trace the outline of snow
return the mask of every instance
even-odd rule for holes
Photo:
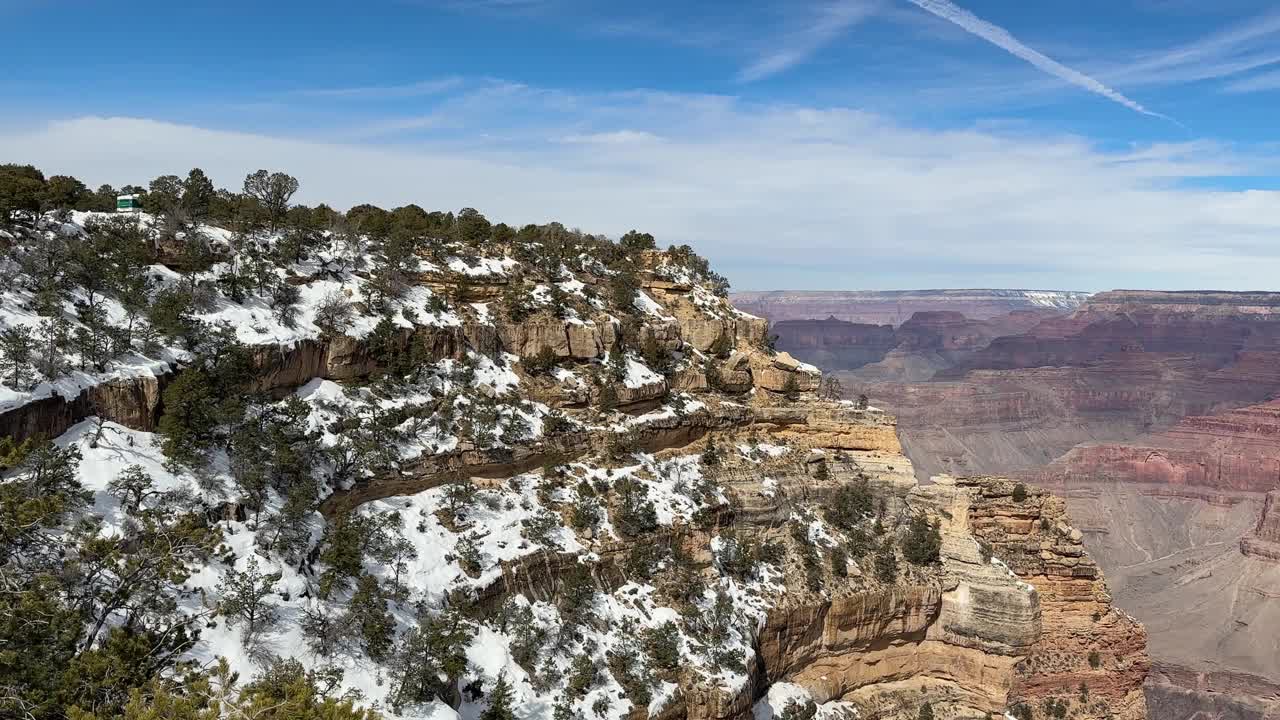
[[[1058,309],[1074,309],[1078,307],[1091,296],[1091,293],[1066,291],[1016,291],[1028,299],[1032,305]]]
[[[828,530],[824,522],[815,515],[811,517],[806,517],[799,513],[793,512],[791,516],[792,522],[807,524],[807,536],[811,544],[829,547],[836,547],[841,544]]]
[[[663,382],[664,378],[633,357],[629,356],[626,359],[626,374],[623,381],[625,388],[636,389],[657,384]]]
[[[637,291],[634,303],[635,308],[646,314],[665,320],[675,320],[665,313],[661,305],[648,296],[643,290]]]
[[[413,587],[426,589],[427,596],[438,603],[448,589],[456,586],[485,587],[502,576],[499,562],[512,560],[536,552],[541,548],[524,539],[521,532],[524,522],[535,517],[542,508],[536,493],[535,476],[521,476],[521,493],[505,488],[480,490],[476,501],[465,510],[465,520],[457,532],[443,525],[437,515],[445,506],[446,487],[436,487],[414,495],[389,498],[368,503],[361,507],[361,512],[399,511],[405,521],[403,536],[413,544],[418,556],[409,562],[406,582]],[[482,531],[478,541],[482,568],[480,575],[474,578],[464,572],[453,556],[458,539],[474,530]],[[577,552],[584,549],[568,528],[560,527],[553,539],[562,552]],[[374,567],[369,570],[385,577],[390,575],[391,569]]]
[[[993,556],[990,561],[991,565],[1003,570],[1007,577],[1015,581],[1015,586],[1020,590],[1024,592],[1034,592],[1034,586],[1021,580],[1004,562]]]
[[[472,277],[503,276],[520,263],[510,257],[497,258],[489,258],[485,257],[475,258],[477,264],[471,265],[464,258],[450,258],[447,265],[450,270]]]
[[[765,497],[772,498],[776,496],[778,487],[778,480],[767,477],[762,480],[761,487],[761,494]]]
[[[347,271],[337,278],[319,275],[318,261],[312,260],[289,269],[275,269],[276,279],[296,285],[300,294],[293,323],[282,322],[266,298],[251,295],[239,303],[218,294],[211,309],[194,316],[210,325],[227,324],[233,329],[239,341],[251,346],[291,347],[302,341],[319,339],[323,331],[315,324],[317,309],[331,295],[345,296],[353,305],[353,315],[345,334],[359,339],[373,331],[379,317],[354,311],[356,304],[366,300],[364,279]],[[130,350],[113,359],[103,373],[78,368],[28,389],[17,389],[0,383],[0,412],[55,395],[71,400],[88,388],[110,381],[159,376],[170,372],[174,365],[189,360],[189,353],[179,346],[162,347],[154,356],[147,357]],[[441,326],[460,326],[463,322],[454,312],[428,309],[439,302],[431,289],[416,284],[392,303],[392,320],[398,327]],[[21,325],[35,329],[47,319],[31,311],[32,293],[12,287],[0,290],[0,329]],[[68,234],[81,233],[83,224],[92,218],[119,217],[113,214],[75,212],[71,223],[54,226],[47,221],[41,226],[44,232]],[[186,281],[177,272],[162,265],[151,265],[147,269],[157,291]],[[469,275],[505,274],[517,261],[507,258],[482,258]],[[108,296],[102,304],[110,323],[123,326],[126,316],[118,301]],[[220,228],[201,225],[198,230],[216,245],[230,246],[231,232]],[[224,261],[195,277],[199,281],[212,283],[231,270]],[[65,304],[60,314],[75,328],[79,327],[72,304]],[[140,214],[132,217],[147,227],[155,222],[150,215]],[[279,237],[271,235],[262,239],[264,246],[272,245]],[[68,359],[74,368],[80,361],[73,353]],[[323,247],[318,253],[321,257],[334,255]],[[488,314],[478,310],[483,319]]]
[[[797,361],[797,369],[802,372],[813,375],[821,375],[821,370],[814,365],[801,361]]]
[[[557,283],[558,287],[567,294],[574,295],[581,297],[586,297],[584,290],[586,284],[575,278]]]
[[[813,702],[812,696],[802,686],[787,682],[778,682],[771,685],[766,695],[754,704],[752,711],[754,720],[772,720],[782,717],[784,712],[792,705],[803,705]]]
[[[119,501],[107,491],[108,483],[131,466],[138,466],[151,477],[154,483],[153,489],[159,492],[184,491],[195,492],[197,487],[192,476],[188,474],[174,474],[165,465],[157,436],[144,432],[132,430],[111,422],[102,422],[99,434],[99,420],[87,419],[74,425],[55,442],[60,447],[78,446],[82,456],[79,474],[82,485],[94,495],[93,512],[104,520],[103,534],[119,533],[124,527],[126,515]]]
[[[737,445],[738,451],[743,457],[756,463],[760,463],[767,459],[775,459],[783,456],[790,452],[790,448],[774,444],[766,443],[757,443],[753,444],[741,443]]]
[[[441,608],[447,591],[458,588],[482,589],[503,577],[500,564],[543,550],[522,536],[524,522],[546,512],[558,513],[563,490],[547,505],[538,497],[539,474],[524,474],[505,482],[484,482],[456,525],[446,526],[441,517],[447,491],[443,486],[363,504],[356,512],[364,514],[398,512],[403,521],[401,533],[417,554],[405,564],[401,579],[428,608]],[[218,587],[231,566],[243,571],[254,557],[261,571],[282,574],[270,602],[277,606],[280,622],[262,638],[262,650],[298,659],[311,668],[330,661],[343,670],[342,689],[360,692],[365,704],[379,707],[389,717],[474,720],[484,704],[465,702],[457,712],[434,702],[396,717],[384,705],[390,689],[385,670],[356,650],[327,660],[311,655],[299,624],[304,609],[324,606],[340,613],[350,591],[324,601],[315,598],[315,571],[302,574],[294,565],[260,554],[253,524],[222,520],[226,552],[196,570],[179,602],[184,612],[209,619],[189,658],[206,665],[222,655],[242,677],[252,677],[259,669],[256,653],[244,648],[239,628],[214,615]],[[125,517],[117,501],[104,491],[108,482],[126,467],[137,464],[154,477],[158,489],[187,491],[213,504],[229,496],[230,482],[224,459],[213,466],[209,477],[198,484],[191,474],[166,469],[157,436],[105,422],[100,436],[96,420],[76,424],[58,443],[75,444],[83,450],[82,481],[94,494],[94,513],[104,517],[104,533],[122,528]],[[611,470],[584,461],[570,465],[572,477],[612,485],[627,476],[636,482],[654,505],[659,523],[690,522],[700,509],[728,502],[720,486],[705,487],[700,460],[695,454],[660,459],[641,453],[634,464]],[[680,622],[680,613],[659,603],[652,585],[634,582],[596,596],[595,611],[600,621],[581,627],[582,641],[560,646],[554,662],[564,671],[575,653],[588,652],[602,669],[609,651],[635,641],[635,628],[655,627],[667,621]],[[461,683],[483,678],[489,687],[500,672],[507,676],[526,718],[549,720],[560,689],[537,695],[527,674],[511,657],[511,639],[489,622],[481,622],[466,651],[471,666]],[[728,643],[750,662],[754,629],[761,626],[772,598],[783,592],[767,566],[760,566],[760,578],[744,583],[722,578],[715,586],[731,598],[735,618]],[[327,426],[324,407],[373,402],[367,391],[316,378],[295,394],[316,409],[308,420],[316,430]],[[709,650],[681,631],[679,642],[688,666],[729,690],[741,688],[749,679],[744,673],[712,670]],[[603,720],[622,720],[632,710],[615,678],[604,672],[602,681],[573,706],[582,715],[594,715],[593,706],[600,697],[611,700]],[[476,531],[482,567],[475,577],[464,572],[453,553],[460,536]],[[566,526],[560,525],[552,531],[551,550],[576,554],[584,564],[599,561]],[[536,621],[558,633],[559,615],[554,606],[515,595],[514,601],[534,608]],[[676,685],[657,682],[648,710],[656,714],[678,694]],[[415,625],[411,603],[389,605],[399,634]],[[482,381],[502,385],[507,372],[499,365],[478,359]],[[395,570],[366,558],[365,571],[385,580],[394,576]],[[710,589],[699,604],[705,612],[715,599]],[[314,537],[317,541],[324,521],[316,515]],[[403,397],[382,397],[376,402],[403,403]],[[268,506],[278,508],[281,498],[272,498]]]

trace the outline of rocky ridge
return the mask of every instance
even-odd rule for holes
[[[546,270],[512,260],[519,243],[494,243],[480,252],[443,241],[417,259],[420,270],[376,324],[366,276],[290,266],[280,273],[310,292],[324,285],[353,299],[357,321],[344,333],[321,333],[305,303],[293,327],[274,327],[266,317],[226,325],[244,347],[246,421],[265,422],[281,412],[318,457],[305,477],[323,496],[300,514],[302,550],[276,545],[292,495],[251,483],[259,469],[238,456],[260,438],[242,431],[203,459],[166,456],[164,428],[183,398],[171,391],[214,365],[173,345],[162,360],[81,379],[78,393],[15,390],[0,423],[14,447],[46,437],[79,454],[76,483],[93,498],[82,519],[97,519],[104,542],[131,532],[173,496],[223,540],[176,582],[178,621],[200,630],[181,655],[206,667],[221,659],[248,678],[285,656],[313,672],[337,671],[335,687],[386,715],[408,718],[472,717],[496,702],[486,691],[503,681],[530,718],[570,716],[744,719],[822,712],[822,716],[912,720],[927,706],[938,718],[970,718],[1053,705],[1082,719],[1146,717],[1139,688],[1146,666],[1143,629],[1112,607],[1103,582],[1055,499],[1007,480],[976,478],[919,485],[890,416],[846,402],[818,399],[819,371],[765,344],[766,323],[735,310],[672,252],[632,249],[637,285],[612,294],[618,275],[583,251],[575,265]],[[261,566],[268,570],[267,603],[292,621],[254,637],[233,624],[228,587]],[[457,669],[421,676],[397,661],[443,622],[459,629]],[[373,536],[342,549],[343,529],[384,527],[402,542],[384,556]],[[158,491],[131,503],[120,497],[117,480],[136,467]],[[307,617],[325,619],[350,633],[321,651]],[[209,320],[232,319],[255,306],[222,298]],[[379,459],[345,474],[338,466],[361,452]],[[556,309],[551,289],[579,298]],[[22,461],[3,482],[27,482]],[[340,569],[354,589],[330,584]]]

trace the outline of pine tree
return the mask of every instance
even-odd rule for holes
[[[386,607],[386,602],[381,586],[376,578],[368,574],[362,574],[357,582],[356,590],[347,606],[347,624],[356,630],[363,641],[362,646],[367,656],[376,663],[385,660],[392,647],[395,623]]]
[[[616,387],[613,383],[606,382],[600,388],[598,393],[597,402],[598,408],[602,411],[607,411],[612,410],[618,406],[619,399]]]
[[[843,394],[842,384],[838,378],[831,374],[827,374],[823,376],[820,386],[819,394],[823,399],[832,400],[839,400]]]
[[[887,542],[876,555],[874,561],[876,576],[881,582],[892,583],[896,581],[898,573],[898,568],[897,561],[890,543]]]
[[[271,172],[261,169],[245,177],[243,188],[245,195],[257,201],[265,213],[270,228],[273,232],[278,229],[288,207],[289,200],[298,189],[299,185],[297,179],[282,172]]]
[[[216,196],[216,192],[213,183],[200,168],[193,168],[182,183],[182,194],[181,199],[183,208],[192,220],[198,222],[207,218]]]
[[[186,368],[178,374],[162,393],[164,413],[160,419],[158,429],[164,438],[162,447],[167,458],[178,465],[196,466],[203,462],[206,454],[216,441],[216,433],[219,423],[216,411],[216,397],[208,375],[202,368]]]
[[[108,492],[117,497],[128,512],[135,513],[141,508],[144,500],[159,493],[153,489],[155,480],[139,465],[130,465],[107,484]]]
[[[41,204],[43,209],[65,210],[80,209],[88,209],[83,205],[90,194],[87,187],[75,177],[63,175],[55,175],[48,178]]]
[[[701,461],[702,465],[708,468],[714,468],[719,467],[722,461],[722,456],[717,446],[715,445],[714,438],[709,436],[706,444],[701,454]]]
[[[418,619],[418,626],[406,633],[390,657],[391,692],[389,697],[392,707],[398,711],[406,707],[428,702],[438,697],[445,698],[461,676],[465,673],[468,665],[466,649],[474,632],[470,624],[457,611],[446,611],[438,615],[423,614]]]
[[[301,299],[301,292],[298,287],[287,282],[282,282],[275,285],[271,290],[270,296],[273,313],[280,324],[287,328],[294,328],[297,322],[298,304]]]
[[[822,459],[817,464],[814,476],[819,482],[827,482],[830,478],[830,471],[826,460]]]
[[[69,321],[60,316],[44,320],[37,330],[34,338],[36,342],[34,356],[35,369],[46,379],[53,380],[65,373],[68,365],[65,352],[70,342]]]
[[[609,281],[609,291],[612,304],[625,314],[630,314],[634,312],[634,305],[639,287],[639,282],[634,271],[629,268],[622,268]]]
[[[789,400],[794,401],[799,398],[800,388],[796,373],[792,372],[788,374],[781,391],[784,396]]]
[[[478,489],[469,476],[457,474],[445,485],[444,498],[444,507],[450,521],[455,524],[465,521],[467,511],[475,504],[478,493]]]
[[[505,670],[499,673],[496,683],[489,694],[489,703],[485,710],[479,715],[479,720],[514,720],[515,716],[512,706],[514,701],[512,688],[506,677]]]
[[[844,549],[840,547],[836,547],[832,551],[830,558],[833,575],[840,578],[846,577],[848,573],[848,558]]]
[[[554,350],[550,346],[544,345],[532,356],[522,357],[520,362],[526,371],[532,374],[540,374],[549,372],[554,369],[559,359]]]
[[[478,576],[483,569],[483,557],[479,545],[480,536],[478,532],[472,531],[458,537],[454,549],[454,553],[461,568],[469,575],[473,577]]]
[[[218,611],[225,616],[230,626],[241,625],[246,642],[254,639],[263,631],[271,628],[277,620],[276,606],[266,600],[275,590],[275,586],[282,576],[282,572],[268,573],[261,572],[256,555],[250,554],[244,572],[230,567],[218,587],[221,598]]]
[[[875,498],[867,481],[861,478],[853,483],[840,486],[822,511],[826,520],[842,530],[851,530],[874,512]]]
[[[941,541],[940,528],[937,522],[932,523],[922,514],[917,514],[911,519],[907,534],[902,543],[902,550],[904,558],[909,562],[920,565],[929,564],[937,562],[940,555]]]
[[[146,207],[152,214],[166,216],[171,218],[185,213],[182,205],[183,185],[182,179],[175,175],[164,175],[153,179],[149,185],[145,202]]]
[[[5,384],[16,390],[24,391],[29,388],[33,380],[34,339],[30,328],[25,325],[16,325],[0,331],[0,376]]]
[[[624,382],[628,375],[628,363],[624,353],[620,348],[615,348],[609,355],[606,371],[607,379],[615,383],[620,383]]]
[[[15,224],[24,219],[33,218],[41,209],[41,201],[44,196],[46,183],[43,173],[31,165],[2,164],[0,168],[0,226]]]

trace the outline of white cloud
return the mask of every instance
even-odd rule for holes
[[[1006,30],[980,18],[947,0],[906,0],[926,11],[946,20],[983,39],[1045,72],[1066,82],[1111,100],[1136,112],[1153,117],[1168,118],[1147,108],[1095,79],[1046,56],[1021,42]]]
[[[649,132],[623,129],[615,131],[584,134],[576,134],[565,136],[561,141],[566,143],[589,144],[608,144],[612,145],[656,142],[661,139]]]
[[[1119,152],[1105,151],[1080,138],[991,129],[938,131],[909,128],[860,110],[750,104],[728,97],[635,92],[595,95],[513,88],[487,106],[476,100],[456,121],[470,133],[464,145],[429,142],[391,146],[319,142],[214,130],[143,119],[83,117],[20,131],[0,129],[0,156],[97,183],[145,183],[149,178],[201,166],[221,185],[237,187],[244,174],[260,167],[288,170],[302,181],[298,200],[345,206],[368,201],[390,206],[413,202],[432,208],[478,207],[495,219],[513,223],[554,221],[616,236],[634,227],[655,233],[663,243],[689,243],[706,254],[740,288],[1046,287],[1093,290],[1119,287],[1256,289],[1273,286],[1280,269],[1280,192],[1211,190],[1183,180],[1212,176],[1275,173],[1277,159],[1254,147],[1236,151],[1209,141],[1142,146]],[[548,119],[511,136],[486,124],[510,115]]]
[[[876,7],[872,0],[838,0],[815,7],[815,17],[801,28],[787,34],[772,43],[764,53],[739,73],[739,80],[746,82],[752,82],[784,71],[802,62],[833,41],[849,28],[870,16]]]

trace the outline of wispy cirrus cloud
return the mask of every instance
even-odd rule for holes
[[[1094,78],[1059,62],[1026,45],[1005,29],[983,19],[947,0],[906,0],[932,14],[945,20],[1025,61],[1044,72],[1070,84],[1106,98],[1140,114],[1166,119],[1172,119],[1147,108]]]
[[[307,97],[337,99],[382,99],[420,97],[440,94],[461,88],[465,81],[459,77],[445,77],[395,85],[379,85],[308,89],[298,90],[294,94]]]
[[[871,16],[875,11],[877,3],[872,0],[841,0],[814,7],[814,17],[802,27],[785,34],[756,59],[740,71],[738,79],[743,82],[753,82],[782,72],[804,61],[836,39],[849,28]]]
[[[1280,70],[1260,74],[1247,78],[1235,81],[1227,85],[1224,89],[1231,93],[1244,93],[1267,92],[1280,90]]]
[[[1277,42],[1280,38],[1280,10],[1271,10],[1209,33],[1190,42],[1182,43],[1167,49],[1142,55],[1134,61],[1101,73],[1111,82],[1138,85],[1164,86],[1236,77],[1280,63],[1280,50]],[[1241,82],[1241,87],[1249,87],[1248,82]]]

